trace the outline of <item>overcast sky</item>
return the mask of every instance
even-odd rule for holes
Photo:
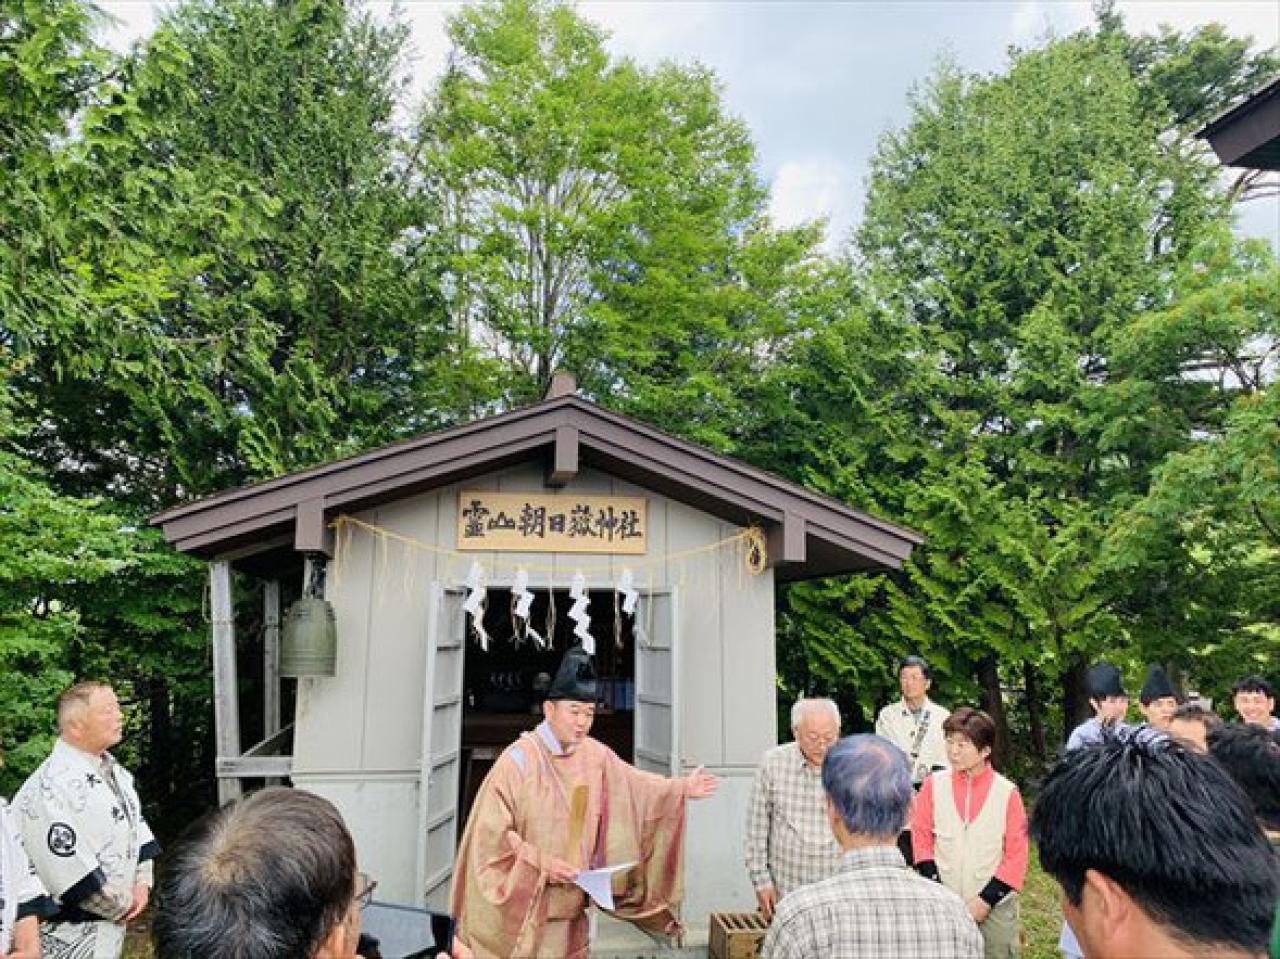
[[[1049,33],[1065,34],[1092,22],[1088,0],[899,0],[824,2],[800,0],[588,0],[578,9],[611,32],[610,49],[649,65],[665,59],[705,64],[722,79],[729,108],[748,123],[759,149],[760,171],[771,185],[771,213],[780,225],[826,216],[833,244],[844,236],[860,214],[867,165],[880,133],[907,120],[907,92],[928,75],[938,56],[945,52],[971,71],[996,71],[1006,63],[1008,45],[1034,45]],[[1162,22],[1181,29],[1216,20],[1236,35],[1252,35],[1260,48],[1280,43],[1280,2],[1269,0],[1131,0],[1118,4],[1132,30],[1153,30]],[[442,67],[447,50],[444,19],[461,4],[431,0],[404,0],[399,4],[412,28],[415,86],[425,91]],[[166,5],[148,0],[100,0],[100,5],[120,20],[109,41],[121,48],[150,31]],[[1247,203],[1241,216],[1241,232],[1269,239],[1280,251],[1280,199]],[[392,4],[373,2],[368,7],[384,14]]]

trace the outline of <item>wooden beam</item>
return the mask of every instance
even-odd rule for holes
[[[215,736],[219,766],[226,758],[239,758],[241,750],[234,617],[230,563],[225,560],[215,560],[210,563],[210,600],[213,664],[215,725]],[[242,791],[240,781],[226,778],[218,778],[218,802],[223,805],[240,798]]]
[[[579,468],[579,432],[576,427],[565,425],[555,427],[552,463],[546,481],[548,486],[563,487],[577,476]]]
[[[564,371],[555,371],[544,397],[544,401],[562,397],[575,395],[577,390],[576,377],[571,373]]]
[[[284,750],[286,745],[290,744],[292,740],[294,724],[291,723],[256,745],[244,751],[241,758],[250,758],[264,756],[280,756],[287,755]]]
[[[805,562],[807,553],[806,546],[807,524],[804,518],[791,513],[785,513],[781,524],[771,524],[766,531],[766,540],[768,555],[768,566],[773,567],[788,564]]]
[[[297,552],[311,553],[321,553],[331,557],[330,537],[325,525],[323,496],[299,502],[296,506],[294,548]]]
[[[280,658],[280,580],[271,578],[264,583],[263,598],[263,688],[264,738],[268,739],[281,729],[281,706],[279,666]]]
[[[254,756],[252,757],[219,757],[217,764],[217,773],[220,796],[224,787],[232,787],[239,794],[241,790],[240,778],[253,778],[282,779],[292,774],[292,756]]]

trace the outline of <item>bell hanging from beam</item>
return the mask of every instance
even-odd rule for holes
[[[337,638],[335,614],[332,604],[320,597],[324,572],[323,557],[314,557],[308,564],[308,581],[303,595],[290,606],[285,615],[282,633],[280,655],[280,674],[285,677],[334,676],[336,671],[336,654]]]

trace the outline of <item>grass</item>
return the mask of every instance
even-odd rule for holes
[[[1062,920],[1058,887],[1055,881],[1043,872],[1039,866],[1038,857],[1032,849],[1023,895],[1021,915],[1023,947],[1022,959],[1060,959],[1057,946]]]

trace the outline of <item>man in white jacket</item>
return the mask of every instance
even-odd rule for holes
[[[131,774],[119,765],[108,750],[122,740],[123,716],[116,695],[109,685],[87,681],[71,687],[58,700],[59,737],[51,753],[14,797],[13,810],[26,849],[43,884],[60,908],[41,928],[42,949],[47,957],[74,956],[78,959],[117,959],[122,953],[125,925],[145,909],[152,884],[152,861],[160,850],[145,820]]]
[[[902,699],[884,707],[877,716],[876,734],[896,744],[908,757],[913,785],[917,788],[932,771],[949,768],[942,726],[950,714],[949,710],[931,701],[927,695],[932,683],[931,669],[922,657],[911,655],[901,661],[898,673]]]

